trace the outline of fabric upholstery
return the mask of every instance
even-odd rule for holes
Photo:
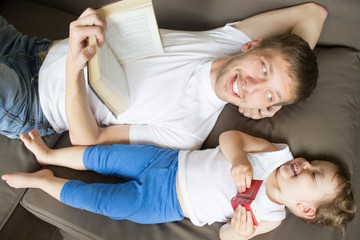
[[[303,156],[309,159],[325,159],[345,163],[353,172],[355,190],[360,183],[359,176],[359,164],[360,84],[360,31],[358,31],[360,4],[359,0],[316,0],[329,10],[329,14],[322,32],[316,52],[319,59],[320,75],[318,85],[311,97],[305,101],[291,106],[284,107],[275,117],[261,120],[251,120],[241,116],[233,105],[226,105],[214,129],[204,144],[204,149],[218,145],[218,137],[221,132],[231,129],[238,129],[256,136],[262,137],[274,142],[285,142],[289,144],[295,156]],[[60,228],[65,235],[77,239],[218,239],[219,223],[199,228],[192,225],[189,220],[173,223],[150,225],[140,225],[125,221],[115,221],[99,215],[71,208],[58,202],[39,190],[34,189],[26,192],[21,201],[25,208],[40,218]],[[228,22],[236,21],[266,10],[284,7],[304,2],[304,0],[260,0],[256,1],[238,0],[153,0],[158,23],[161,28],[192,30],[204,30],[221,26]],[[0,0],[0,14],[17,27],[20,31],[33,36],[46,37],[54,40],[67,37],[69,24],[73,20],[87,7],[97,7],[112,0],[88,0],[84,1],[58,0],[49,1],[43,0]],[[305,223],[290,214],[281,226],[272,232],[253,239],[277,240],[328,239],[332,240],[340,239],[339,235]],[[40,167],[30,153],[19,140],[10,140],[0,135],[0,145],[1,173],[17,171],[33,172]],[[0,181],[0,236],[10,236],[11,233],[2,234],[4,224],[12,224],[19,216],[9,221],[25,191],[11,189]],[[119,181],[119,179],[105,178],[91,172],[79,172],[57,167],[51,167],[58,176],[97,182]],[[58,147],[70,146],[68,136],[53,135],[46,139],[48,145]],[[360,233],[356,220],[349,228],[348,233],[343,239],[348,240],[357,239]],[[6,228],[24,230],[25,225]],[[355,191],[358,200],[360,196],[359,191]],[[342,48],[337,46],[345,46],[354,48]]]

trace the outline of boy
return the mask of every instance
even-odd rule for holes
[[[50,170],[42,170],[35,173],[25,173],[5,174],[1,177],[11,186],[17,188],[40,188],[55,198],[71,206],[102,214],[115,219],[126,219],[140,223],[156,223],[181,220],[186,216],[196,225],[200,226],[218,221],[227,223],[220,229],[220,238],[225,239],[246,239],[272,230],[278,226],[285,217],[285,205],[295,215],[320,225],[344,229],[354,217],[355,207],[349,176],[339,166],[327,161],[317,161],[309,162],[302,158],[293,158],[288,146],[284,144],[275,145],[261,139],[236,131],[225,132],[220,137],[220,144],[218,148],[199,151],[177,151],[142,145],[121,145],[88,147],[80,146],[54,150],[49,149],[41,139],[38,130],[31,130],[28,136],[21,134],[21,138],[27,148],[34,153],[39,163],[45,165],[49,164],[63,166],[79,170],[93,170],[103,174],[113,175],[129,180],[125,183],[111,184],[87,184],[80,181],[56,178]],[[257,228],[253,226],[251,214],[242,207],[238,207],[234,212],[229,201],[239,191],[244,191],[250,184],[252,178],[265,180],[255,200],[262,220]],[[317,216],[325,207],[327,213],[327,217]]]

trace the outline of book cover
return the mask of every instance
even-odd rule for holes
[[[250,188],[247,188],[245,192],[238,192],[236,196],[237,197],[241,198],[250,199],[254,200],[263,182],[263,180],[252,180]]]
[[[262,180],[252,180],[252,183],[250,187],[244,192],[237,192],[236,196],[231,199],[231,203],[234,210],[236,209],[238,205],[240,205],[244,206],[246,210],[251,212],[253,222],[254,226],[258,226],[260,224],[258,224],[260,217],[257,208],[256,204],[253,200],[255,199],[258,192],[263,182]]]

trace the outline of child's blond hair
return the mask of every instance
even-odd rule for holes
[[[309,219],[305,220],[306,222],[330,228],[332,230],[338,230],[344,235],[348,224],[355,218],[356,207],[353,192],[351,177],[351,175],[348,170],[344,167],[338,165],[338,170],[335,174],[334,179],[338,180],[338,185],[336,189],[337,193],[334,198],[319,205],[316,211],[316,215],[314,219]]]

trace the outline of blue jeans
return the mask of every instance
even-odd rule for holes
[[[42,111],[40,104],[38,89],[38,73],[43,60],[46,55],[48,49],[52,42],[46,39],[40,40],[35,37],[31,38],[18,32],[16,28],[10,24],[0,15],[0,134],[4,135],[10,138],[18,138],[21,132],[27,132],[32,129],[38,129],[42,137],[55,132],[47,120]]]
[[[159,223],[182,220],[184,216],[177,197],[176,186],[176,175],[178,167],[178,151],[166,149],[162,149],[151,145],[115,145],[109,146],[97,145],[99,146],[89,147],[85,150],[83,157],[83,162],[86,169],[95,171],[104,175],[108,175],[117,176],[127,180],[127,182],[113,184],[97,183],[89,184],[76,180],[71,180],[65,183],[61,191],[60,196],[61,201],[66,204],[75,207],[104,215],[114,219],[126,219],[135,222],[145,224]]]

